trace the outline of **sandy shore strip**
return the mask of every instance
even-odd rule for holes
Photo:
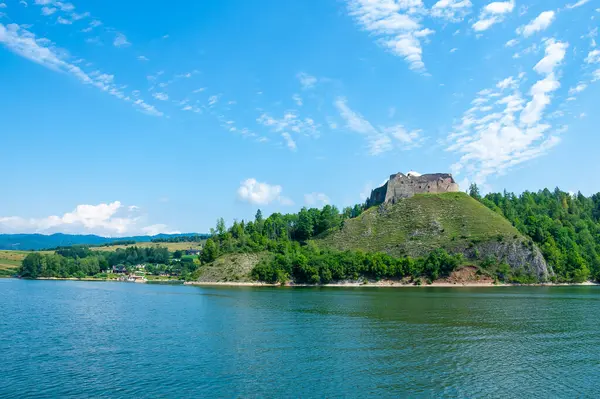
[[[209,282],[191,281],[189,282],[184,282],[184,285],[210,286],[267,286],[274,287],[283,286],[280,284],[274,284],[259,282]]]
[[[295,284],[291,283],[281,284],[274,284],[254,281],[238,282],[208,282],[192,281],[184,282],[180,280],[150,280],[144,283],[163,283],[180,284],[194,286],[201,286],[248,287],[316,287],[359,288],[363,287],[370,288],[469,288],[492,287],[548,287],[571,286],[598,286],[600,283],[589,281],[581,283],[547,283],[525,284],[516,284],[485,282],[448,282],[440,281],[429,284],[416,285],[400,281],[387,280],[363,282],[359,281],[345,281],[336,283],[322,284]],[[105,282],[123,282],[116,279],[76,278],[40,277],[36,280],[78,281]]]
[[[595,282],[573,283],[544,283],[530,284],[480,283],[476,282],[468,283],[458,283],[434,282],[431,284],[424,284],[420,285],[410,284],[394,281],[382,281],[378,282],[346,282],[314,285],[308,284],[273,284],[257,282],[185,282],[184,285],[207,286],[227,286],[231,287],[242,286],[285,287],[335,287],[342,288],[355,287],[378,288],[430,288],[434,287],[445,288],[468,288],[491,287],[510,287],[537,286],[541,287],[546,286],[550,287],[559,286],[595,286],[600,284]]]

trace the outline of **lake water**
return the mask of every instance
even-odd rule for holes
[[[218,288],[68,281],[27,281],[0,279],[0,398],[50,397],[163,397],[167,398],[234,397],[513,397],[517,398],[580,397],[600,397],[600,287],[398,288],[275,288],[253,287]]]

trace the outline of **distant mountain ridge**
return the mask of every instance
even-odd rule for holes
[[[87,244],[92,245],[98,245],[127,240],[139,242],[149,242],[154,239],[161,238],[167,238],[183,236],[204,235],[199,233],[165,234],[160,234],[152,236],[109,237],[104,237],[96,235],[81,235],[57,233],[52,235],[36,234],[0,234],[0,250],[39,250],[64,246]]]

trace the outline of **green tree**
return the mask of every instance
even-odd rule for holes
[[[258,209],[255,215],[255,223],[259,223],[263,222],[263,218],[262,211],[259,209]]]
[[[206,242],[200,255],[200,261],[204,264],[209,263],[213,261],[218,257],[219,253],[219,249],[217,245],[213,239],[209,238]]]
[[[314,226],[314,222],[312,217],[306,208],[302,208],[298,215],[298,222],[296,230],[296,238],[301,241],[304,241],[310,239],[313,233]]]
[[[226,226],[225,222],[223,218],[220,218],[217,220],[216,229],[217,234],[221,235],[225,234],[226,230]]]
[[[469,195],[475,199],[480,200],[481,200],[481,197],[479,189],[476,183],[472,183],[469,187]]]
[[[42,255],[36,252],[28,254],[22,262],[22,265],[18,273],[23,277],[28,278],[36,278],[43,275],[44,267],[44,259]]]

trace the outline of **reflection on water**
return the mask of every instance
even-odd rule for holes
[[[200,287],[81,282],[0,280],[0,376],[0,397],[367,397],[597,397],[600,393],[599,383],[600,311],[600,287],[438,288],[344,288]]]

